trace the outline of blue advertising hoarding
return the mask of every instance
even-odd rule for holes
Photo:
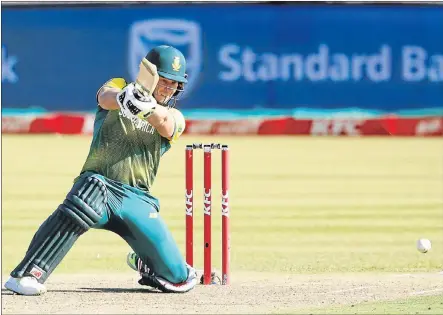
[[[189,85],[180,106],[185,109],[205,108],[224,109],[253,109],[257,108],[290,109],[300,107],[318,109],[358,108],[372,110],[396,111],[403,109],[443,108],[443,7],[396,6],[260,5],[170,5],[151,5],[79,7],[2,8],[2,107],[15,109],[37,107],[48,110],[91,111],[95,106],[95,95],[98,88],[111,77],[124,77],[129,81],[134,80],[141,59],[149,49],[158,44],[171,44],[182,50],[188,61]]]

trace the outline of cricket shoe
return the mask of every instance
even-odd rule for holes
[[[189,291],[194,288],[197,283],[197,272],[190,265],[186,264],[188,274],[188,278],[183,282],[178,284],[172,283],[160,277],[155,275],[155,273],[146,266],[142,261],[134,252],[130,252],[127,256],[127,264],[134,270],[139,272],[141,279],[137,282],[141,285],[144,285],[152,287],[160,290],[166,293],[184,293]]]
[[[37,281],[37,279],[31,276],[27,276],[19,278],[10,277],[4,286],[7,289],[18,294],[23,295],[31,296],[40,295],[44,294],[47,291],[45,286]]]
[[[135,252],[129,252],[127,256],[127,263],[129,267],[135,271],[139,272],[140,274],[141,275],[145,273],[149,273],[149,268],[145,265],[143,263],[139,258]],[[215,271],[211,271],[211,284],[221,284],[221,280],[219,276],[217,275]],[[195,271],[198,275],[201,271],[200,284],[203,284],[204,280],[203,272],[202,270],[200,271]],[[148,281],[150,280],[145,280]]]
[[[132,269],[140,273],[140,275],[145,274],[143,273],[148,273],[151,271],[150,270],[142,261],[135,252],[129,252],[127,256],[127,265]]]

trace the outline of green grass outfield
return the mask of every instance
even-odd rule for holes
[[[443,314],[443,295],[433,295],[431,296],[412,297],[407,299],[400,299],[396,300],[355,304],[357,305],[322,308],[315,308],[299,310],[290,313],[295,314],[403,314]]]
[[[161,200],[161,212],[184,254],[185,219],[184,192],[184,144],[203,141],[229,143],[231,150],[231,271],[266,271],[288,273],[354,272],[371,271],[408,272],[443,271],[443,150],[442,139],[408,138],[294,137],[195,137],[184,136],[163,159],[153,192]],[[7,274],[22,258],[34,233],[46,217],[63,201],[82,165],[89,149],[90,136],[22,136],[2,135],[2,273]],[[130,248],[117,235],[105,231],[91,230],[80,238],[55,273],[128,271],[124,257]],[[203,220],[202,151],[195,153],[195,257],[197,267],[202,266],[203,256],[202,224]],[[213,260],[215,268],[220,268],[220,152],[214,151],[213,158]],[[434,247],[428,254],[420,254],[415,247],[415,241],[421,237],[430,238]]]

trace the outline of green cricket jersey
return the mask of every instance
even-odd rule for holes
[[[124,116],[120,110],[106,110],[98,106],[94,123],[93,138],[88,155],[81,172],[90,171],[96,172],[105,176],[110,179],[115,180],[146,191],[149,191],[153,184],[158,170],[161,156],[171,148],[171,143],[179,137],[185,128],[183,115],[177,110],[172,108],[176,123],[174,134],[171,139],[163,138],[147,121],[134,117],[128,118]],[[104,84],[104,86],[123,89],[127,84],[124,79],[118,78],[113,78]]]

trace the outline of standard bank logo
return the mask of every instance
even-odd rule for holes
[[[17,62],[17,58],[16,56],[8,55],[7,48],[5,45],[2,45],[1,50],[2,57],[1,64],[1,82],[17,83],[19,80],[18,76],[15,69],[14,68]]]
[[[154,47],[160,45],[170,45],[175,47],[183,53],[186,59],[187,63],[186,71],[188,75],[188,83],[185,88],[182,98],[187,96],[193,88],[197,80],[201,67],[201,32],[199,24],[192,21],[177,19],[151,19],[136,22],[131,25],[129,39],[129,71],[132,82],[136,78],[139,68],[139,64],[148,51]]]

